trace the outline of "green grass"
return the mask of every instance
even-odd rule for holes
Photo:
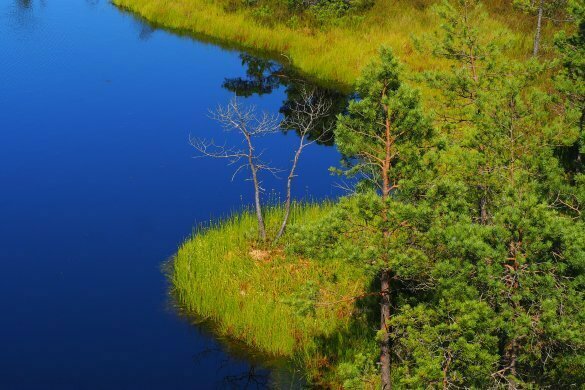
[[[378,0],[365,13],[334,21],[325,27],[318,25],[305,13],[297,17],[281,10],[287,6],[274,0],[262,0],[268,4],[269,16],[258,17],[259,4],[253,7],[244,5],[244,1],[231,0],[113,0],[114,4],[135,13],[160,26],[197,35],[201,35],[246,49],[250,49],[267,53],[284,62],[292,62],[293,67],[305,75],[328,84],[340,85],[342,89],[348,90],[362,69],[376,53],[381,44],[390,46],[406,65],[414,72],[440,65],[434,60],[415,51],[412,42],[412,37],[432,32],[438,28],[438,21],[430,6],[435,0]],[[516,54],[529,54],[532,42],[532,19],[512,9],[508,1],[502,0],[486,2],[492,16],[485,28],[487,34],[503,28],[509,28],[516,32],[512,48]]]
[[[367,289],[367,278],[356,267],[337,261],[312,261],[287,252],[287,235],[278,246],[265,246],[256,240],[256,220],[250,212],[243,212],[197,232],[181,246],[173,263],[171,278],[177,299],[182,309],[213,321],[216,334],[241,341],[268,356],[289,358],[296,361],[314,381],[325,369],[333,365],[332,356],[342,356],[344,352],[329,353],[337,346],[346,352],[351,350],[351,343],[341,339],[351,333],[354,340],[359,337],[365,326],[355,326],[355,308],[352,302],[329,304],[362,293]],[[326,204],[293,204],[291,226],[313,221],[325,215],[332,205]],[[281,216],[281,209],[270,208],[265,211],[268,228],[275,231]],[[374,331],[361,335],[363,339],[373,339]]]

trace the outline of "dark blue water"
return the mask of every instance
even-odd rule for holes
[[[232,169],[222,161],[191,158],[196,154],[188,143],[189,134],[224,139],[207,115],[208,108],[227,102],[233,93],[222,87],[226,78],[246,76],[238,53],[154,29],[102,0],[0,0],[0,389],[163,389],[240,387],[244,384],[231,381],[250,368],[248,360],[230,357],[216,340],[176,314],[169,302],[168,286],[160,267],[198,223],[224,215],[251,201],[251,187],[241,177],[230,183]],[[334,181],[326,170],[339,159],[333,147],[314,146],[304,154],[295,196],[335,196]],[[273,164],[287,166],[297,136],[290,132],[263,140]],[[245,101],[276,113],[287,96],[282,86],[269,94],[253,95]],[[267,177],[265,184],[267,191],[280,191],[281,183]]]

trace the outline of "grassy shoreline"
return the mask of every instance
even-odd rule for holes
[[[327,85],[336,86],[341,90],[348,91],[364,66],[375,56],[380,45],[391,46],[408,68],[415,72],[441,65],[415,49],[411,38],[432,32],[437,27],[437,19],[430,5],[435,1],[381,0],[376,2],[373,7],[346,25],[336,24],[323,28],[303,24],[292,27],[282,22],[264,23],[255,16],[253,8],[240,7],[229,11],[219,3],[206,0],[175,1],[159,0],[111,0],[116,6],[136,14],[157,25],[173,30],[208,37],[242,49],[265,53],[297,70],[301,74]],[[519,53],[528,53],[531,42],[518,36],[510,49]],[[515,11],[516,22],[513,29],[530,29],[530,19]],[[506,25],[506,15],[489,21],[486,31],[495,30]],[[502,9],[504,2],[497,1],[489,6],[494,10]]]
[[[256,239],[256,223],[253,213],[243,212],[196,233],[181,246],[172,264],[171,281],[178,304],[184,311],[212,321],[216,335],[240,341],[269,358],[289,360],[293,365],[301,368],[308,379],[314,382],[331,384],[339,380],[339,374],[332,374],[347,353],[353,359],[352,343],[338,338],[350,334],[353,341],[360,344],[373,338],[374,332],[365,326],[355,328],[355,308],[352,302],[341,303],[333,306],[329,304],[367,291],[367,278],[357,267],[334,261],[316,261],[301,257],[287,250],[291,237],[286,235],[282,243],[275,247],[260,244]],[[327,215],[331,207],[328,203],[320,204],[294,204],[292,213],[291,230]],[[277,208],[268,208],[265,213],[269,230],[276,230],[282,211]],[[329,361],[330,356],[339,356],[341,361]],[[344,349],[331,354],[331,347]]]
[[[348,94],[353,91],[353,79],[351,83],[343,82],[336,79],[322,77],[305,71],[296,66],[287,55],[276,50],[265,49],[249,45],[221,36],[212,35],[206,32],[201,32],[182,27],[172,27],[149,18],[137,12],[130,7],[118,4],[120,0],[112,0],[112,2],[121,11],[140,19],[154,28],[161,29],[182,37],[190,38],[197,41],[214,45],[228,51],[245,52],[255,57],[268,60],[275,61],[285,66],[287,70],[292,71],[294,75],[311,84]]]

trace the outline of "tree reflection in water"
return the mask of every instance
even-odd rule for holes
[[[237,389],[249,389],[253,388],[258,389],[265,389],[270,388],[270,378],[269,374],[264,371],[257,372],[255,366],[250,366],[248,372],[243,372],[238,375],[229,375],[224,378],[224,383],[225,387]]]
[[[315,95],[331,102],[331,115],[320,120],[315,129],[309,136],[309,140],[318,139],[318,143],[326,145],[333,145],[333,137],[332,130],[335,117],[345,109],[348,99],[347,95],[333,89],[311,84],[297,75],[294,71],[274,61],[254,56],[243,52],[240,56],[242,64],[246,70],[246,77],[225,78],[223,87],[239,96],[246,97],[257,95],[269,94],[279,87],[284,86],[286,96],[279,111],[286,118],[291,112],[292,102],[299,99],[303,90],[313,90]],[[296,130],[286,128],[282,131]]]
[[[281,387],[278,383],[278,379],[275,379],[273,371],[259,366],[252,362],[244,369],[235,370],[235,366],[239,366],[238,359],[228,358],[222,360],[218,367],[218,371],[225,371],[227,372],[217,384],[217,388],[222,389],[276,389]],[[218,347],[206,348],[193,356],[193,361],[196,363],[203,360],[211,358],[213,354],[225,355],[224,351]],[[238,356],[246,351],[238,349],[236,344],[227,347]],[[285,378],[286,386],[293,388],[295,382],[292,377]]]
[[[29,9],[32,8],[32,0],[16,0],[17,7],[23,10]]]

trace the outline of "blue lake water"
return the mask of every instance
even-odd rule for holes
[[[233,167],[226,166],[224,161],[191,158],[197,154],[187,141],[190,135],[224,140],[224,136],[208,115],[208,109],[228,101],[234,94],[222,86],[227,78],[247,76],[239,53],[153,28],[102,0],[0,0],[0,389],[181,389],[243,387],[251,364],[248,359],[235,357],[210,335],[174,312],[161,266],[197,224],[226,215],[251,201],[251,185],[240,177],[230,183]],[[295,195],[320,198],[338,195],[328,169],[340,159],[334,148],[314,145],[303,156]],[[286,168],[297,140],[295,133],[274,135],[262,141],[273,164]],[[246,102],[276,113],[286,98],[286,87],[277,87],[273,92],[246,98]],[[268,177],[264,183],[268,193],[281,191],[284,183]]]

